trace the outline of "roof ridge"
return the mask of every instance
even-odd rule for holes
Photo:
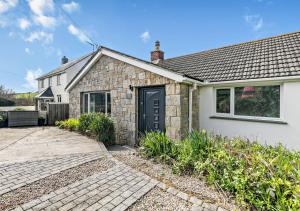
[[[53,75],[59,74],[60,73],[72,67],[80,62],[89,56],[90,56],[96,52],[94,51],[95,52],[91,52],[83,56],[82,56],[70,61],[67,63],[61,65],[47,73],[37,78],[36,79],[36,80],[41,79],[48,76]],[[66,66],[65,69],[60,70],[62,71],[54,72],[60,68],[64,67],[62,66]]]
[[[251,43],[262,42],[262,41],[271,39],[278,38],[295,34],[300,33],[300,29],[299,31],[291,32],[283,34],[277,35],[272,36],[264,38],[253,40],[248,41],[240,43],[228,45],[226,46],[214,48],[201,51],[188,54],[183,55],[170,58],[163,60],[166,61],[179,58],[182,57],[190,56],[198,54],[204,54],[215,50],[219,50],[233,47],[238,46],[246,45],[247,44]]]

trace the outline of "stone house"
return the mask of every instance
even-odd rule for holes
[[[78,118],[83,112],[103,112],[109,114],[115,121],[116,128],[117,144],[137,144],[139,135],[150,130],[156,130],[165,131],[171,138],[179,139],[192,129],[203,130],[230,137],[241,137],[273,145],[280,142],[289,148],[300,149],[300,113],[299,109],[300,101],[300,32],[296,32],[220,48],[168,59],[164,59],[164,52],[160,50],[160,43],[156,42],[155,50],[151,52],[151,62],[145,61],[105,47],[100,47],[69,83],[65,89],[69,93],[70,117]]]
[[[172,71],[166,70],[150,62],[143,61],[105,47],[101,47],[95,55],[90,64],[77,75],[67,88],[70,98],[70,117],[79,118],[80,114],[84,112],[100,112],[109,113],[116,123],[117,142],[120,144],[128,143],[132,145],[136,144],[138,133],[147,130],[157,130],[166,131],[169,136],[173,138],[178,139],[189,130],[189,91],[192,84],[199,82],[193,79],[173,73]],[[152,60],[163,59],[163,54],[159,49],[159,43],[156,43],[158,49],[152,52]],[[199,109],[199,105],[196,101],[198,95],[194,94],[195,102],[193,107],[195,115]],[[199,120],[196,117],[192,125],[197,129]],[[162,53],[157,54],[158,51]]]

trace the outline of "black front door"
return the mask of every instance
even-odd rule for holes
[[[159,131],[164,132],[165,130],[165,88],[163,87],[148,87],[146,88],[140,88],[139,91],[139,132],[144,133],[147,131]]]

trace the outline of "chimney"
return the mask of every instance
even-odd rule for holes
[[[61,63],[62,65],[68,63],[68,58],[65,56],[63,56],[61,60]]]
[[[160,50],[160,43],[161,42],[157,41],[155,43],[155,50],[151,52],[151,62],[156,64],[163,60],[164,60],[164,52]]]

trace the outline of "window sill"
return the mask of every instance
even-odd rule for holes
[[[253,118],[241,117],[237,117],[225,116],[213,115],[209,117],[212,119],[216,119],[233,120],[241,121],[254,122],[268,123],[281,124],[288,124],[288,123],[284,121],[279,119],[280,120],[266,119]]]

